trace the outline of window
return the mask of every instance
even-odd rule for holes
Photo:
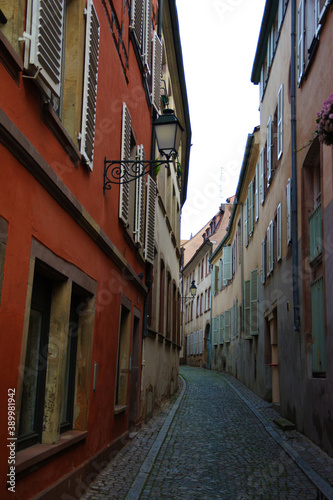
[[[258,273],[257,269],[252,271],[251,270],[250,279],[250,331],[251,335],[257,335],[259,330],[258,329]]]
[[[250,322],[251,314],[251,291],[250,280],[246,280],[244,283],[244,303],[245,325],[245,338],[250,338],[251,320]]]
[[[24,329],[27,332],[23,339],[23,352],[25,349],[24,370],[18,438],[18,450],[40,443],[50,444],[58,442],[59,433],[72,429],[85,430],[88,409],[87,400],[90,382],[91,342],[93,332],[94,298],[91,292],[83,289],[81,283],[90,283],[91,288],[95,288],[90,279],[73,266],[59,259],[45,249],[42,253],[56,263],[59,270],[50,267],[38,259],[31,259],[32,279],[31,293],[27,297],[27,302],[31,300],[30,314]],[[77,279],[79,283],[67,279],[67,273]],[[85,360],[77,365],[77,359]],[[39,244],[34,244],[38,251]]]
[[[231,338],[231,310],[226,310],[224,313],[224,338],[225,342],[230,342]]]
[[[224,314],[220,314],[219,317],[219,343],[222,344],[224,343]]]
[[[98,18],[92,0],[87,0],[87,9],[85,0],[74,1],[74,0],[54,2],[50,0],[29,0],[27,6],[24,65],[29,74],[33,76],[50,101],[55,112],[85,159],[89,169],[93,168],[98,65],[99,51],[99,39],[100,31]],[[86,13],[85,19],[82,12]]]
[[[218,345],[218,332],[219,320],[219,316],[212,318],[213,326],[213,330],[212,328],[213,334],[213,345],[216,346]]]

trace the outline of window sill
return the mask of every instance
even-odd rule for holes
[[[59,443],[53,444],[37,444],[16,453],[16,474],[19,474],[33,467],[34,471],[38,466],[42,466],[44,461],[56,455],[62,451],[72,446],[85,440],[88,434],[88,431],[79,431],[71,430],[60,435]]]
[[[20,81],[20,74],[23,70],[23,62],[13,48],[1,30],[0,33],[0,57],[4,65],[18,86]]]
[[[125,405],[115,405],[114,410],[114,415],[117,415],[125,413],[127,409],[127,406]]]

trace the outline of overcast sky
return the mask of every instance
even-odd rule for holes
[[[188,239],[202,228],[218,210],[221,203],[234,194],[236,189],[248,134],[259,124],[259,88],[250,81],[253,63],[265,4],[265,0],[176,0],[178,13],[192,133],[187,200],[182,211],[181,239]]]

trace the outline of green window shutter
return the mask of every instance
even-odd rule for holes
[[[229,280],[232,280],[232,246],[228,246],[223,248],[223,285],[226,286]]]
[[[220,314],[219,317],[219,340],[220,344],[223,344],[224,342],[224,314]]]
[[[251,335],[258,335],[258,270],[252,270],[250,276],[250,297],[251,295],[250,303],[251,301],[250,309],[251,307],[250,314],[250,325],[251,323],[250,331]]]
[[[267,240],[263,239],[261,245],[261,283],[264,284],[265,284],[266,272],[266,241]]]
[[[255,206],[255,221],[257,222],[259,219],[259,163],[256,164],[255,183],[255,198],[254,202]]]
[[[260,183],[259,187],[260,195],[260,201],[262,206],[264,204],[265,196],[265,148],[263,147],[260,152],[259,162],[260,178]]]
[[[215,294],[215,275],[214,266],[211,273],[211,293],[213,297]]]
[[[230,318],[231,324],[231,338],[232,340],[235,336],[235,305],[234,303],[230,310],[231,316],[231,320]]]
[[[222,259],[220,259],[219,272],[219,290],[222,290],[223,286],[225,286],[224,283],[223,274],[224,270],[223,267],[223,263]]]
[[[250,333],[250,307],[251,303],[250,290],[251,289],[250,284],[250,280],[248,280],[244,282],[244,302],[245,322],[244,328],[245,330],[245,337],[249,337]]]
[[[248,210],[249,204],[248,197],[245,201],[244,212],[244,236],[245,246],[247,247],[249,243],[249,237],[248,218]]]
[[[286,193],[286,225],[287,245],[289,245],[290,244],[292,239],[291,224],[291,179],[289,178],[287,182]]]
[[[215,266],[214,269],[215,288],[215,295],[218,292],[219,288],[219,266]]]
[[[325,373],[326,369],[325,335],[325,321],[324,317],[325,313],[323,286],[323,278],[321,277],[311,284],[312,310],[312,329],[313,351],[313,373],[317,374],[321,374]]]
[[[309,219],[310,229],[310,261],[314,260],[317,257],[321,254],[322,250],[322,242],[321,221],[322,223],[321,216],[321,204],[319,204],[312,214]]]
[[[225,338],[225,342],[230,342],[231,338],[231,312],[230,310],[226,310],[224,314],[224,328]]]
[[[218,332],[219,318],[218,316],[213,318],[213,346],[218,345]]]

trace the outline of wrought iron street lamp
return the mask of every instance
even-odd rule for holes
[[[193,299],[195,298],[197,291],[197,287],[195,283],[195,280],[193,280],[191,284],[190,289],[191,296],[189,297],[184,297],[184,299],[188,300]]]
[[[112,184],[125,184],[154,171],[157,168],[162,165],[168,166],[177,156],[183,129],[172,109],[166,109],[163,114],[157,118],[153,125],[157,142],[158,149],[160,153],[166,159],[156,160],[108,160],[105,156],[104,163],[104,182],[103,191],[110,190]]]

